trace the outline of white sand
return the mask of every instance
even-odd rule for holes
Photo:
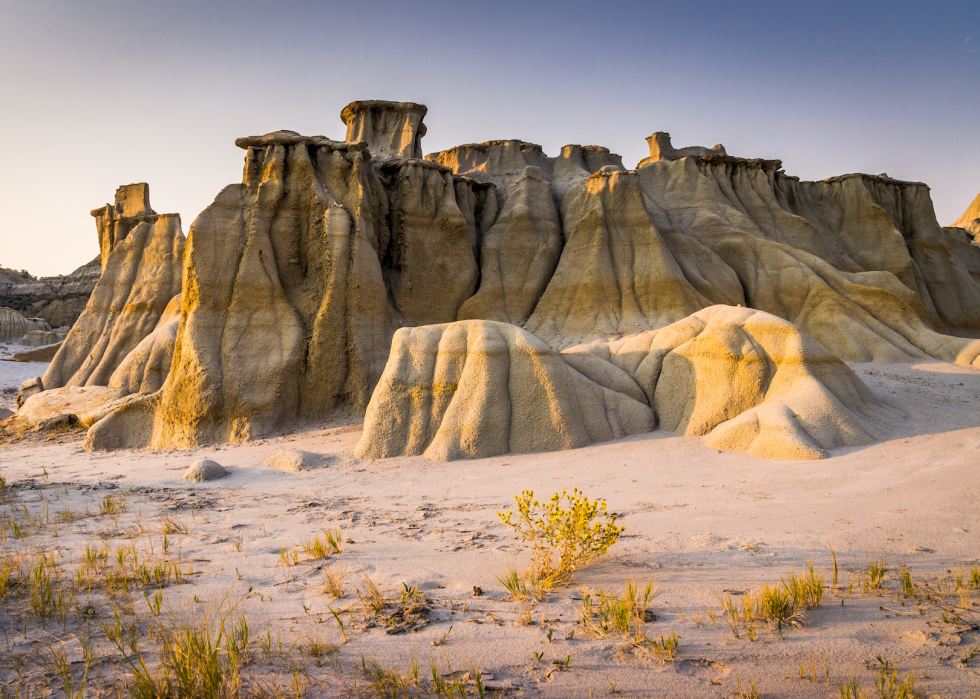
[[[130,527],[139,512],[144,522],[156,522],[160,512],[172,512],[190,528],[179,540],[184,556],[201,572],[194,585],[166,588],[164,606],[177,610],[195,595],[208,604],[253,590],[239,605],[261,632],[268,622],[289,644],[313,632],[338,645],[342,637],[325,606],[359,608],[355,594],[336,601],[323,595],[315,562],[281,568],[279,548],[296,546],[326,526],[348,526],[350,583],[359,586],[362,570],[395,592],[404,584],[419,586],[435,600],[432,624],[419,632],[387,636],[381,628],[353,631],[339,652],[343,674],[306,660],[315,696],[341,696],[362,656],[405,669],[413,653],[426,667],[430,655],[461,668],[474,662],[493,675],[492,685],[512,688],[520,696],[604,696],[614,686],[628,696],[731,696],[752,678],[765,697],[837,696],[836,683],[854,671],[871,689],[871,668],[880,654],[905,674],[914,668],[929,674],[918,683],[928,696],[974,697],[980,684],[980,658],[959,662],[979,640],[980,606],[960,624],[943,624],[937,608],[896,597],[898,564],[906,563],[919,581],[980,559],[980,371],[941,363],[911,365],[858,365],[854,367],[876,394],[910,415],[905,433],[872,447],[837,450],[829,460],[793,462],[762,460],[735,453],[717,453],[697,439],[658,432],[574,451],[444,463],[414,457],[362,462],[351,457],[360,427],[327,427],[248,444],[162,453],[139,452],[85,453],[80,441],[64,444],[15,443],[0,449],[0,469],[8,484],[32,478],[52,508],[92,506],[111,489],[136,488],[116,529]],[[542,628],[516,625],[520,605],[508,601],[495,576],[530,559],[496,515],[524,488],[543,496],[574,487],[607,501],[627,531],[605,559],[576,575],[574,582],[533,607],[533,620],[555,631],[552,644]],[[709,606],[720,616],[719,595],[775,582],[811,557],[830,579],[830,544],[836,549],[845,588],[870,559],[883,555],[891,569],[886,595],[827,596],[806,627],[788,630],[780,641],[763,630],[759,641],[736,640],[720,618],[716,628],[705,614]],[[645,652],[622,653],[623,639],[591,640],[574,624],[581,586],[620,587],[627,576],[656,581],[655,622],[647,626],[651,638],[674,631],[681,637],[679,659],[664,665]],[[338,456],[338,463],[297,475],[268,469],[261,462],[284,447]],[[94,518],[63,527],[55,548],[67,560],[107,523]],[[178,480],[189,464],[205,456],[233,470],[226,479],[197,485]],[[798,678],[800,662],[816,664],[820,686]],[[551,661],[571,654],[570,671],[554,671]],[[452,625],[446,646],[430,645]],[[823,661],[830,663],[831,687],[824,676]],[[235,551],[235,536],[242,536],[242,552]],[[473,585],[486,592],[474,599]],[[284,586],[288,574],[301,578]],[[43,467],[52,485],[44,487]]]

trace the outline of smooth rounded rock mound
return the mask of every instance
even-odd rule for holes
[[[313,469],[321,465],[324,460],[320,455],[301,450],[292,449],[278,452],[274,454],[263,462],[265,466],[287,472],[296,473]]]
[[[227,476],[229,472],[222,466],[213,460],[207,459],[201,459],[193,463],[183,475],[183,479],[196,482],[203,482],[215,480]]]

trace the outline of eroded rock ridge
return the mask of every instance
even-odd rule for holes
[[[926,184],[858,174],[807,183],[784,173],[779,161],[731,157],[722,146],[675,148],[664,131],[649,137],[650,156],[630,170],[606,147],[567,145],[555,157],[520,139],[467,144],[422,157],[424,105],[366,100],[343,109],[347,141],[282,131],[235,141],[246,153],[242,183],[227,186],[191,225],[186,244],[173,223],[153,213],[144,186],[128,186],[97,215],[105,271],[91,302],[43,381],[45,385],[105,385],[134,398],[91,427],[87,448],[183,447],[264,437],[298,420],[316,420],[340,413],[369,415],[362,455],[423,453],[443,459],[573,447],[664,426],[762,456],[814,458],[837,446],[864,444],[885,434],[897,419],[842,362],[937,360],[974,363],[980,350],[980,250],[966,235],[938,226]],[[134,296],[141,267],[126,266],[146,249],[168,258],[156,287]],[[725,366],[718,380],[746,375],[770,388],[760,392],[736,381],[723,391],[706,378]],[[505,399],[528,406],[530,423],[487,407]],[[653,361],[661,375],[635,374]]]

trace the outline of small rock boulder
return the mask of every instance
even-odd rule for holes
[[[26,400],[32,396],[42,392],[44,390],[41,377],[36,377],[25,380],[21,385],[20,390],[17,396],[16,401],[18,409],[23,405]]]
[[[14,412],[8,409],[4,408],[0,408],[0,422],[14,415]]]
[[[323,465],[325,460],[321,455],[301,450],[293,449],[280,451],[274,454],[263,462],[265,466],[287,472],[296,473],[313,469]]]
[[[228,475],[229,471],[213,460],[207,459],[201,459],[193,463],[182,476],[184,480],[196,482],[204,482],[219,479]]]

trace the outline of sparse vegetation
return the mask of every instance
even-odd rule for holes
[[[575,488],[570,495],[564,490],[543,504],[534,498],[533,491],[527,490],[516,496],[516,510],[498,514],[504,524],[514,529],[531,548],[533,561],[529,573],[538,580],[547,580],[552,586],[566,582],[573,572],[605,553],[618,539],[624,528],[615,524],[617,516],[607,514],[607,504],[601,501],[591,501]]]
[[[867,593],[881,590],[888,572],[888,568],[883,557],[876,560],[869,561],[866,571],[862,575],[859,581],[861,590]]]
[[[646,625],[649,613],[649,605],[655,595],[655,589],[653,583],[649,581],[641,587],[631,579],[627,579],[622,592],[618,593],[598,589],[595,595],[583,594],[580,623],[591,636],[598,638],[606,638],[613,634],[620,634],[638,643],[646,640]]]
[[[383,584],[376,583],[365,573],[363,576],[364,587],[357,594],[366,612],[377,614],[382,614],[389,604],[383,585]]]
[[[662,662],[671,662],[675,659],[679,649],[679,638],[673,630],[668,638],[661,635],[656,639],[650,641],[650,645],[653,651]]]
[[[323,590],[325,594],[328,594],[336,598],[340,598],[344,596],[344,591],[345,581],[349,571],[349,566],[342,563],[336,563],[323,569]]]

